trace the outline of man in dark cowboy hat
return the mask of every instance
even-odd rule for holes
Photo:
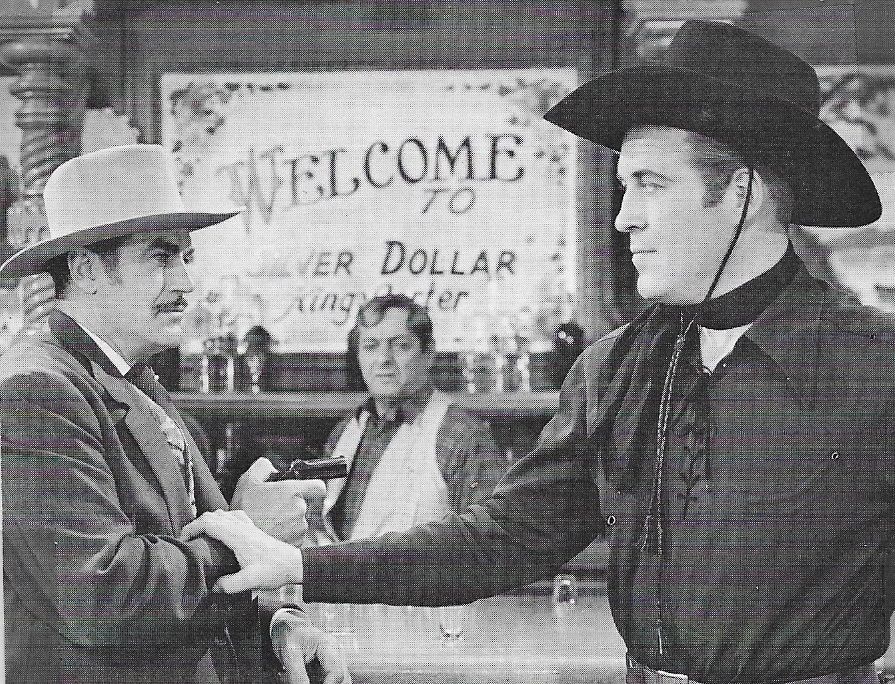
[[[217,583],[225,591],[303,581],[305,600],[432,604],[463,603],[545,577],[604,531],[609,538],[608,594],[615,622],[628,647],[629,683],[873,683],[875,662],[887,649],[893,600],[889,557],[895,536],[895,365],[891,363],[895,334],[889,322],[870,309],[843,305],[840,292],[810,276],[786,239],[787,225],[860,226],[880,217],[880,200],[865,169],[844,142],[818,119],[818,81],[811,67],[790,53],[731,25],[692,21],[682,27],[662,60],[604,75],[576,90],[545,115],[548,120],[619,153],[618,175],[626,190],[615,228],[629,234],[639,292],[654,304],[629,325],[596,342],[578,360],[561,391],[559,411],[543,432],[535,451],[515,465],[483,506],[401,534],[298,552],[221,513],[204,516],[183,530],[188,537],[203,530],[235,548],[243,569]]]
[[[53,277],[58,297],[46,332],[20,338],[0,359],[0,418],[2,425],[3,549],[7,682],[165,683],[228,684],[260,680],[263,633],[257,629],[249,595],[222,600],[211,592],[217,578],[239,567],[228,549],[207,537],[183,543],[177,533],[200,512],[228,507],[171,399],[144,363],[152,354],[180,343],[186,296],[194,289],[183,264],[190,250],[190,232],[231,218],[235,212],[205,213],[185,210],[170,170],[172,160],[158,145],[134,145],[91,153],[66,162],[53,172],[43,192],[51,237],[18,252],[0,268],[7,277],[21,277],[47,270]],[[265,483],[274,467],[260,458],[237,485],[232,504],[279,538],[299,543],[306,526],[303,492],[323,483]],[[316,655],[336,683],[347,678],[338,650],[294,611],[284,610],[273,616],[271,676],[279,659],[289,684],[306,683],[305,660]]]

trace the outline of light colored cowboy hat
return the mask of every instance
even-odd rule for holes
[[[50,237],[20,250],[0,266],[0,276],[15,279],[43,272],[49,260],[76,248],[85,247],[104,240],[144,232],[175,230],[191,231],[216,224],[237,215],[240,211],[210,212],[186,211],[173,174],[173,159],[161,145],[138,144],[110,148],[82,155],[65,162],[53,171],[46,184],[43,195]]]
[[[545,114],[544,118],[577,135],[617,151],[632,126],[661,125],[694,131],[732,145],[751,163],[766,163],[791,183],[795,196],[792,221],[807,226],[845,227],[866,225],[881,217],[879,194],[862,162],[835,131],[819,119],[820,89],[815,69],[794,54],[740,28],[726,23],[690,20],[680,28],[660,61],[645,61],[628,68],[604,74],[576,89]]]

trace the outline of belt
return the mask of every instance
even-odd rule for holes
[[[700,684],[687,675],[653,669],[638,662],[629,656],[626,656],[627,671],[626,684]],[[873,663],[850,670],[792,681],[779,684],[877,684],[881,681]]]

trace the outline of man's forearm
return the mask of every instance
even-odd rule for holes
[[[556,565],[555,558],[544,553],[535,554],[514,543],[490,518],[484,509],[476,507],[464,516],[451,516],[444,521],[414,528],[406,532],[390,534],[377,538],[306,549],[302,550],[304,570],[303,589],[305,601],[324,602],[381,603],[395,605],[446,605],[466,603],[527,584],[551,573]]]

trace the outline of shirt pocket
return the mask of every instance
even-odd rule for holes
[[[841,516],[843,507],[866,495],[869,488],[878,486],[878,456],[882,435],[869,427],[874,423],[870,416],[863,414],[858,406],[840,405],[796,419],[784,429],[785,421],[771,419],[764,432],[758,426],[752,434],[740,435],[739,443],[729,442],[726,446],[723,487],[751,511],[764,511],[771,517],[813,515]]]

